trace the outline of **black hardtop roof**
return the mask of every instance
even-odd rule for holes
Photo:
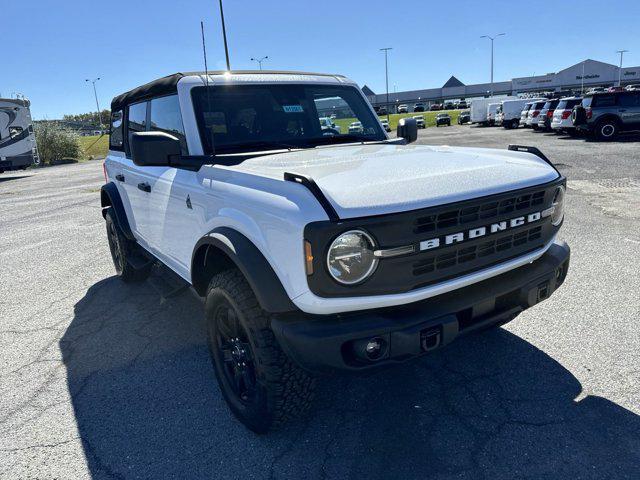
[[[111,110],[116,111],[121,109],[126,105],[158,96],[167,95],[177,92],[177,84],[183,77],[192,76],[206,75],[203,70],[198,72],[180,72],[165,76],[157,79],[114,97],[111,103]],[[336,77],[345,78],[344,75],[295,71],[257,70],[239,70],[229,72],[235,74],[285,74]],[[210,75],[221,75],[227,72],[217,70],[206,72]]]

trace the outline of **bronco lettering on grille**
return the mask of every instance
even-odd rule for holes
[[[509,229],[518,227],[536,222],[542,218],[548,216],[553,212],[548,209],[544,211],[531,213],[525,216],[521,216],[498,222],[485,226],[473,228],[466,231],[453,233],[448,235],[425,240],[420,242],[420,251],[429,250],[453,244],[458,243],[492,234]]]

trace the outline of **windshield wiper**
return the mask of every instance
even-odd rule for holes
[[[373,142],[381,140],[358,135],[346,134],[344,135],[326,136],[315,138],[310,139],[307,141],[311,144],[320,145],[325,145],[345,143],[362,142]]]
[[[259,142],[253,142],[242,144],[219,147],[216,151],[219,153],[239,153],[258,150],[278,150],[283,149],[292,150],[294,149],[309,148],[305,145],[298,145],[281,142],[273,142],[261,141]]]

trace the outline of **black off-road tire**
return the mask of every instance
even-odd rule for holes
[[[153,266],[151,262],[147,263],[141,268],[136,268],[128,261],[135,255],[140,255],[138,252],[139,247],[136,242],[126,238],[118,224],[112,207],[108,207],[105,217],[106,222],[107,236],[112,258],[117,276],[125,282],[130,283],[144,281],[149,275]]]
[[[315,388],[315,379],[291,361],[280,347],[270,327],[270,315],[261,308],[250,286],[240,271],[233,269],[215,275],[210,282],[206,296],[205,309],[208,343],[217,380],[222,393],[229,407],[238,420],[255,433],[264,433],[278,428],[288,421],[304,413],[311,404]],[[248,393],[243,397],[235,391],[234,382],[233,364],[236,358],[231,360],[221,344],[227,326],[221,327],[222,320],[218,313],[226,309],[232,309],[238,329],[243,355],[247,349],[247,364],[251,364],[254,383]]]

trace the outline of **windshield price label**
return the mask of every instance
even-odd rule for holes
[[[302,113],[303,109],[301,105],[283,105],[283,109],[285,113]]]

